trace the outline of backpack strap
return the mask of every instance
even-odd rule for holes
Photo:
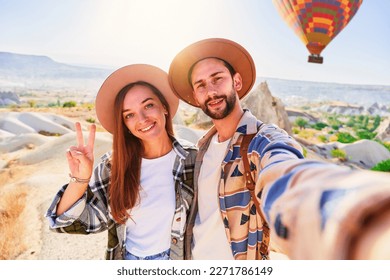
[[[257,199],[255,192],[255,183],[252,177],[247,153],[249,144],[253,138],[257,134],[247,134],[249,135],[244,135],[241,144],[240,149],[240,153],[243,161],[245,172],[244,172],[246,187],[249,191],[253,202],[256,208],[256,211],[260,216],[263,222],[263,232],[261,245],[257,244],[257,254],[261,254],[257,256],[260,259],[268,259],[268,250],[270,239],[270,229],[266,220],[260,208],[259,202]]]

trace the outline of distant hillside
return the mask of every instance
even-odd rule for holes
[[[20,94],[30,90],[41,92],[81,92],[92,96],[96,93],[104,80],[114,69],[104,69],[89,67],[80,67],[57,62],[46,56],[29,55],[4,52],[0,52],[0,92],[10,92]],[[385,105],[388,109],[390,105],[390,86],[356,85],[302,81],[297,81],[281,79],[258,77],[253,90],[262,82],[266,81],[273,96],[280,98],[285,105],[289,107],[298,107],[303,106],[309,103],[316,103],[332,101],[340,101],[361,106],[367,109],[374,104],[381,108]]]
[[[24,55],[4,52],[0,52],[0,75],[3,76],[17,77],[34,78],[76,78],[78,79],[105,78],[108,72],[112,72],[109,70],[100,69],[94,68],[73,66],[57,62],[46,56]]]
[[[18,88],[37,89],[35,90],[46,89],[71,88],[75,89],[80,88],[88,91],[88,87],[93,87],[93,91],[96,91],[96,87],[101,84],[108,75],[112,72],[111,70],[88,67],[79,67],[57,62],[46,56],[42,56],[18,54],[6,52],[0,52],[0,90],[14,90]]]
[[[288,106],[302,106],[311,103],[318,103],[332,101],[338,101],[361,106],[368,108],[375,103],[379,106],[386,105],[388,108],[390,104],[390,86],[382,85],[358,85],[333,83],[317,82],[290,80],[271,78],[258,77],[256,83],[259,84],[264,81],[266,81],[273,96],[280,98]]]

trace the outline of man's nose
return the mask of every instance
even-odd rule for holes
[[[215,94],[217,92],[216,87],[212,82],[208,82],[207,84],[206,82],[206,93],[209,94]]]

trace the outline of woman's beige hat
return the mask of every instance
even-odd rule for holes
[[[131,83],[142,81],[146,82],[156,87],[164,96],[170,106],[170,116],[173,118],[178,108],[179,100],[170,87],[167,73],[159,68],[151,65],[143,64],[134,64],[132,65],[125,66],[113,72],[103,83],[97,94],[95,105],[97,117],[102,125],[108,132],[113,133],[114,129],[114,105],[115,99],[121,89]]]
[[[234,69],[237,72],[241,75],[243,84],[242,88],[238,93],[240,99],[248,93],[254,84],[256,79],[256,71],[254,62],[250,54],[240,45],[230,40],[218,38],[212,38],[199,41],[190,45],[181,51],[173,60],[170,66],[169,73],[169,82],[175,94],[181,99],[191,105],[198,107],[198,106],[193,97],[193,89],[189,81],[189,71],[195,63],[206,58],[217,58],[222,59],[229,63]]]

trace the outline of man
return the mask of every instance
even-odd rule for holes
[[[274,244],[291,258],[312,259],[390,258],[389,251],[367,251],[367,242],[371,242],[372,229],[379,235],[376,240],[390,236],[389,230],[378,232],[376,227],[362,231],[367,225],[386,221],[390,214],[390,175],[365,171],[355,171],[327,163],[303,159],[301,146],[284,131],[274,125],[264,124],[241,106],[239,100],[249,92],[256,79],[255,65],[249,53],[241,46],[229,40],[216,38],[199,41],[185,48],[172,61],[169,72],[169,78],[172,89],[182,100],[193,106],[199,107],[211,118],[214,125],[198,143],[199,151],[195,167],[195,194],[198,203],[191,210],[186,237],[186,257],[194,259],[244,259],[267,258],[268,235],[267,231],[269,226]],[[251,133],[256,135],[250,140],[247,152],[239,151],[241,147]],[[252,197],[248,189],[251,176],[255,182],[255,191]],[[245,153],[249,160],[245,169]],[[250,167],[250,174],[245,172]]]

